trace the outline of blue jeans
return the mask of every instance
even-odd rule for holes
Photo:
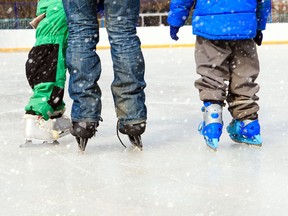
[[[144,78],[145,64],[142,52],[140,47],[141,43],[136,33],[136,26],[138,21],[140,0],[121,0],[117,1],[111,0],[105,0],[105,11],[106,27],[108,34],[111,47],[111,54],[113,63],[114,75],[114,79],[111,86],[117,117],[120,121],[120,125],[139,123],[145,121],[147,117],[147,112],[145,104],[145,95],[144,90],[146,86]],[[101,118],[101,90],[97,83],[100,77],[101,71],[101,65],[99,57],[96,51],[96,46],[99,41],[99,27],[97,19],[97,0],[63,0],[63,4],[65,9],[69,31],[68,46],[66,54],[66,61],[70,75],[69,86],[69,94],[73,102],[71,114],[72,121],[79,122],[83,121],[88,122],[98,122]]]

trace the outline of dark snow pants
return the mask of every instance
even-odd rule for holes
[[[223,102],[227,101],[228,105],[228,109],[234,119],[238,119],[242,120],[247,119],[253,119],[257,118],[257,111],[259,110],[259,106],[256,101],[259,99],[256,94],[259,90],[259,86],[255,81],[259,73],[259,62],[255,43],[252,39],[232,41],[222,40],[208,40],[197,35],[196,41],[195,56],[197,72],[202,77],[195,81],[195,87],[199,90],[200,100],[205,101],[219,101]]]

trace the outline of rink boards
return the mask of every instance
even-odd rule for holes
[[[169,26],[161,26],[157,27],[140,27],[136,29],[141,40],[142,48],[158,48],[181,47],[193,47],[194,45],[195,37],[192,33],[192,26],[185,26],[181,28],[178,35],[180,40],[174,41],[170,38],[169,31]],[[33,45],[35,41],[35,29],[22,29],[20,30],[0,30],[0,52],[8,52],[29,51]],[[263,33],[264,35],[263,44],[288,44],[288,23],[272,23],[267,25],[267,29]],[[100,41],[96,49],[110,49],[107,32],[105,28],[100,28]]]

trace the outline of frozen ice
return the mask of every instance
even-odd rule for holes
[[[77,141],[70,135],[60,139],[60,144],[20,148],[19,145],[25,143],[23,124],[24,107],[28,101],[31,91],[25,76],[25,63],[28,56],[28,52],[10,53],[1,53],[0,88],[0,174],[0,215],[19,216],[62,216],[66,215],[113,216],[175,216],[206,216],[211,215],[220,216],[269,216],[273,215],[286,216],[288,209],[288,132],[287,128],[288,86],[287,57],[288,45],[265,45],[258,47],[261,71],[257,80],[260,86],[259,97],[260,110],[259,119],[262,129],[263,146],[261,148],[238,144],[231,141],[225,130],[220,140],[217,153],[206,147],[203,137],[197,131],[198,125],[202,119],[201,106],[197,91],[193,85],[198,76],[195,71],[194,48],[148,49],[143,50],[146,63],[146,76],[147,86],[146,90],[148,114],[147,131],[142,137],[144,148],[142,152],[132,148],[125,136],[121,134],[121,138],[128,147],[125,150],[118,140],[116,133],[116,119],[110,87],[113,76],[110,50],[98,50],[101,59],[103,72],[99,83],[103,93],[103,120],[95,137],[89,141],[84,155],[78,153]],[[226,106],[223,113],[224,127],[232,120]],[[70,113],[71,103],[66,90],[65,101],[67,105],[66,115]]]

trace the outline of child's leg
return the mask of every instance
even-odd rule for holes
[[[37,13],[46,13],[45,17],[38,25],[36,31],[36,43],[29,53],[28,59],[26,63],[26,73],[29,84],[33,90],[33,94],[25,108],[26,113],[40,115],[46,120],[55,115],[63,114],[65,109],[65,105],[63,101],[65,81],[66,79],[66,71],[65,56],[67,36],[68,35],[65,15],[61,0],[41,0],[38,4],[37,9]]]
[[[257,119],[257,111],[260,109],[256,101],[259,99],[256,94],[259,90],[259,85],[255,81],[258,76],[259,72],[259,64],[257,52],[255,44],[253,40],[243,40],[241,41],[236,41],[232,43],[233,54],[234,58],[230,61],[231,76],[229,88],[229,92],[227,97],[227,101],[229,106],[229,110],[234,119]]]
[[[260,133],[260,127],[258,119],[258,114],[259,106],[256,101],[259,99],[256,94],[259,90],[259,85],[255,81],[259,73],[259,64],[257,52],[255,44],[253,40],[243,40],[231,43],[234,58],[231,62],[231,78],[229,88],[229,93],[227,99],[229,110],[233,118],[232,122],[228,125],[227,130],[231,139],[236,142],[260,146],[262,145],[262,139]]]
[[[65,81],[66,79],[66,67],[65,58],[67,35],[68,35],[65,15],[61,0],[42,0],[38,2],[37,11],[37,15],[44,14],[38,17],[41,22],[33,22],[38,24],[36,30],[36,43],[29,53],[28,59],[26,63],[26,73],[27,79],[33,91],[33,94],[30,98],[28,103],[25,108],[26,114],[24,115],[25,127],[24,135],[28,144],[33,140],[53,141],[69,133],[69,130],[71,126],[70,119],[62,115],[65,110],[65,104],[63,101]]]
[[[211,41],[198,36],[197,37],[196,42],[195,53],[196,69],[198,74],[202,77],[195,81],[195,86],[199,91],[200,100],[205,101],[219,101],[224,102],[226,99],[226,92],[228,88],[227,84],[224,82],[229,80],[230,78],[228,59],[232,51],[228,45],[230,45],[224,41]]]
[[[222,133],[223,122],[222,119],[222,107],[226,98],[226,91],[228,87],[225,81],[229,80],[230,75],[229,68],[228,60],[231,53],[232,52],[230,48],[228,43],[224,41],[210,41],[205,39],[201,37],[197,37],[195,53],[195,57],[197,68],[197,72],[202,77],[195,82],[195,87],[199,90],[200,98],[204,102],[204,106],[202,107],[203,115],[203,120],[200,124],[198,129],[200,133],[204,136],[204,139],[208,147],[213,148],[211,149],[216,150],[218,146],[218,142]]]

